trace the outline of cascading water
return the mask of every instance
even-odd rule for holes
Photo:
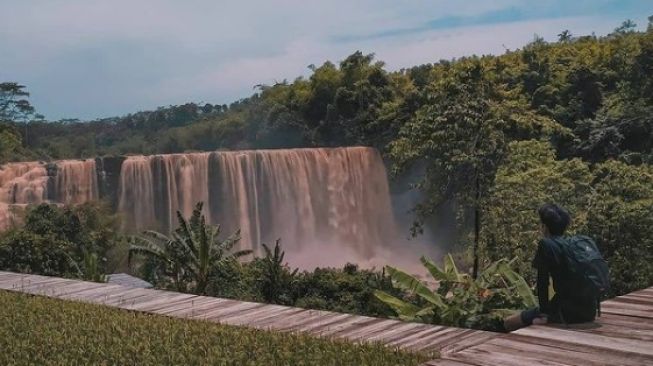
[[[14,163],[6,164],[0,167],[0,229],[6,228],[12,225],[16,217],[15,211],[20,210],[25,206],[29,204],[37,204],[43,202],[46,198],[48,177],[45,165],[37,162],[27,162],[23,163]]]
[[[128,229],[139,230],[155,227],[166,232],[177,226],[174,212],[178,210],[188,216],[197,201],[205,202],[204,210],[211,223],[220,224],[227,233],[241,229],[240,249],[257,249],[261,243],[271,243],[280,238],[290,257],[306,250],[325,250],[314,254],[320,256],[331,256],[328,250],[345,247],[363,257],[372,257],[375,248],[395,237],[394,223],[385,168],[377,151],[372,148],[351,148],[319,149],[262,150],[129,157],[123,163],[120,178],[118,209],[127,217]]]
[[[66,160],[49,164],[38,162],[23,162],[6,164],[0,167],[0,229],[5,229],[14,224],[17,218],[16,212],[23,210],[25,206],[46,202],[66,204],[78,204],[98,199],[98,191],[97,176],[94,160]]]
[[[377,150],[371,148],[353,147],[349,148],[330,148],[234,151],[144,156],[90,160],[68,160],[51,163],[11,163],[0,168],[0,228],[8,226],[12,219],[10,207],[44,202],[77,204],[100,198],[111,200],[124,218],[124,230],[132,232],[150,229],[168,232],[177,227],[176,210],[188,217],[197,202],[204,202],[204,212],[211,224],[221,224],[225,236],[240,228],[241,234],[240,249],[258,249],[261,243],[273,244],[280,237],[288,260],[294,265],[306,268],[319,265],[340,265],[347,261],[357,262],[363,265],[380,264],[380,257],[390,258],[395,254],[380,254],[397,238],[385,167]]]

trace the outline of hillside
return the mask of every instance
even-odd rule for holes
[[[632,28],[621,27],[606,37],[585,36],[575,37],[563,32],[558,42],[548,43],[538,39],[520,49],[498,56],[470,57],[422,65],[399,71],[387,71],[382,61],[375,60],[373,56],[356,52],[337,65],[330,62],[312,68],[311,76],[273,85],[262,85],[254,95],[228,105],[199,105],[191,103],[118,117],[86,122],[71,120],[55,122],[34,121],[26,128],[16,125],[28,151],[26,158],[51,159],[89,157],[109,154],[164,153],[217,149],[314,146],[371,145],[388,152],[391,145],[407,135],[412,127],[430,121],[424,118],[444,112],[449,106],[440,104],[439,97],[453,102],[462,93],[469,93],[495,110],[508,109],[511,116],[518,114],[524,122],[507,120],[527,129],[528,122],[566,128],[555,136],[556,148],[564,156],[579,156],[592,161],[621,157],[634,162],[650,159],[652,135],[651,121],[653,81],[653,32],[635,32]],[[476,113],[473,105],[458,105],[456,113]],[[453,85],[470,86],[470,90],[456,89]],[[533,133],[540,137],[542,130]]]

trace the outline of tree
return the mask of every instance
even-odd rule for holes
[[[508,142],[534,134],[549,133],[557,128],[556,124],[547,118],[535,115],[519,100],[512,100],[512,96],[496,81],[498,77],[490,67],[497,65],[484,66],[480,60],[471,59],[454,70],[450,70],[426,89],[428,101],[424,107],[417,111],[415,118],[402,127],[399,138],[392,143],[391,154],[396,164],[395,170],[399,172],[407,166],[420,162],[426,166],[424,174],[416,186],[426,193],[428,198],[416,208],[420,218],[431,216],[444,201],[453,200],[458,204],[463,219],[470,210],[473,214],[474,230],[474,277],[478,272],[478,251],[482,206],[494,179],[495,173],[505,153]]]
[[[537,209],[543,204],[549,202],[557,203],[569,210],[574,218],[571,233],[585,225],[587,198],[591,188],[592,175],[588,165],[579,159],[556,160],[555,151],[549,142],[534,140],[510,142],[508,152],[497,172],[494,186],[490,190],[483,216],[483,228],[481,234],[481,240],[483,257],[488,261],[495,261],[504,258],[518,258],[513,267],[529,280],[534,280],[534,272],[531,267],[531,261],[535,254],[537,243],[541,236]]]
[[[16,151],[20,148],[21,144],[21,139],[19,134],[13,126],[0,122],[0,164],[12,159]]]
[[[630,19],[626,19],[628,20],[623,21],[621,25],[619,27],[615,28],[614,33],[617,34],[621,35],[634,32],[637,26],[637,24],[632,20]]]
[[[121,235],[117,234],[117,224],[114,216],[108,212],[105,206],[89,203],[75,207],[59,207],[55,205],[43,204],[28,208],[23,226],[0,234],[0,269],[46,275],[66,277],[70,276],[88,279],[100,279],[103,274],[115,269],[115,263],[108,259],[110,253],[117,257],[120,253],[114,251],[122,241]]]
[[[558,41],[561,42],[568,42],[572,40],[572,35],[570,31],[569,30],[565,30],[558,34]]]
[[[33,114],[34,109],[28,100],[29,94],[25,89],[25,86],[14,82],[2,82],[0,85],[0,122],[19,121],[25,121]]]
[[[169,237],[155,231],[146,231],[140,236],[134,237],[134,243],[130,248],[130,260],[133,255],[143,255],[155,261],[162,274],[171,278],[178,291],[187,291],[190,285],[190,291],[197,294],[206,294],[206,289],[211,274],[220,266],[226,263],[251,254],[252,250],[231,251],[240,239],[240,230],[237,231],[224,240],[218,239],[221,232],[220,226],[207,225],[205,216],[202,212],[203,203],[199,202],[194,209],[190,219],[186,220],[181,213],[177,211],[179,226]]]

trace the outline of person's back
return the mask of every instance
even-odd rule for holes
[[[552,322],[577,323],[593,321],[597,312],[599,297],[594,285],[591,281],[587,281],[585,275],[587,263],[591,265],[595,262],[604,263],[594,243],[590,238],[582,236],[569,237],[564,235],[571,220],[570,216],[566,210],[554,204],[548,204],[541,207],[538,212],[540,218],[543,238],[539,241],[536,254],[533,260],[533,266],[537,271],[537,292],[540,307],[524,311],[516,316],[507,318],[504,323],[506,330],[513,330],[526,325]],[[553,280],[554,297],[549,299],[549,277]],[[597,271],[600,275],[605,269],[601,267]],[[607,277],[607,266],[605,272]],[[581,254],[577,255],[580,249]]]

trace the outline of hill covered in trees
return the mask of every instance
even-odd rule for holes
[[[586,36],[574,37],[566,31],[561,33],[559,42],[550,43],[538,38],[521,49],[498,56],[469,57],[423,65],[397,71],[387,71],[373,56],[356,52],[338,64],[327,62],[320,66],[310,66],[312,73],[309,77],[271,85],[260,85],[256,94],[228,105],[201,105],[190,103],[88,122],[69,120],[55,122],[39,120],[32,121],[28,128],[15,124],[27,150],[25,158],[51,159],[87,157],[110,154],[141,153],[166,153],[214,149],[363,145],[372,145],[386,152],[397,151],[401,141],[438,118],[445,118],[449,111],[455,116],[469,115],[478,121],[500,116],[518,139],[531,132],[537,135],[554,132],[557,151],[563,156],[578,156],[593,162],[613,158],[623,158],[635,162],[648,160],[652,144],[650,122],[653,81],[653,36],[651,30],[636,33],[632,23],[626,22],[606,37]]]
[[[431,216],[443,203],[455,201],[460,212],[461,242],[476,243],[467,247],[487,260],[509,255],[522,257],[522,273],[529,273],[528,260],[533,254],[538,224],[534,210],[544,201],[555,201],[570,208],[575,218],[573,230],[594,235],[610,261],[619,293],[653,283],[653,28],[653,23],[640,33],[629,20],[606,36],[574,36],[564,30],[556,43],[537,39],[520,49],[496,56],[472,56],[390,72],[374,56],[356,52],[337,64],[329,62],[311,67],[312,75],[272,85],[261,85],[253,95],[230,105],[188,104],[90,122],[70,121],[50,122],[36,119],[20,84],[2,83],[1,119],[8,121],[0,126],[0,159],[51,159],[93,157],[97,155],[171,153],[199,150],[364,145],[380,148],[396,176],[406,171],[417,172],[416,186],[427,198],[416,208],[422,219]]]

